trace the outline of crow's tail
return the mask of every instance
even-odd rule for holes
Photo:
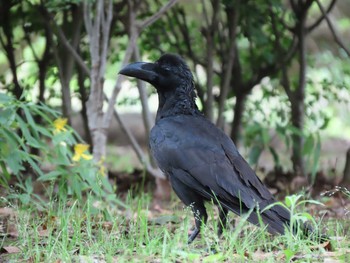
[[[258,216],[257,212],[253,212],[248,218],[248,221],[256,225],[260,226],[262,221],[267,227],[268,232],[272,234],[284,234],[286,229],[290,227],[290,214],[288,210],[283,207],[279,205],[275,205],[269,209],[262,212]],[[302,232],[302,234],[305,238],[309,238],[314,241],[322,243],[328,241],[330,238],[313,229],[310,224],[300,222],[296,222],[295,226],[293,226],[293,231],[295,235],[298,231],[298,230]]]

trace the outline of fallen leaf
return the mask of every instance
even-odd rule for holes
[[[1,207],[0,210],[0,215],[1,217],[6,216],[6,217],[8,216],[12,216],[16,215],[16,213],[12,208],[6,207]]]
[[[38,235],[41,237],[48,237],[50,234],[48,229],[43,229],[38,231]]]
[[[113,227],[113,223],[111,222],[105,221],[104,223],[103,221],[101,225],[102,229],[106,230],[111,231]]]
[[[14,246],[5,246],[0,249],[0,254],[15,254],[21,252],[21,251],[18,247]]]
[[[315,250],[319,250],[321,248],[325,249],[327,251],[332,251],[332,246],[330,241],[329,240],[327,241],[314,246],[310,246],[310,250],[314,251]]]

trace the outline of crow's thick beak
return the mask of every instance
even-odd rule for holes
[[[129,64],[122,69],[120,70],[119,74],[137,78],[148,82],[152,84],[153,84],[156,79],[157,79],[158,75],[155,71],[155,64],[153,63],[140,62],[137,62]]]

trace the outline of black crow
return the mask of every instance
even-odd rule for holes
[[[155,125],[151,131],[149,142],[152,153],[160,168],[168,178],[175,192],[185,205],[191,207],[195,217],[195,229],[189,237],[189,243],[193,241],[198,234],[202,223],[206,223],[207,213],[204,205],[204,201],[212,201],[218,205],[220,222],[218,223],[219,236],[225,226],[228,210],[240,215],[251,212],[247,220],[256,225],[260,226],[262,222],[267,225],[267,229],[271,234],[283,233],[290,220],[290,212],[278,204],[267,210],[261,212],[265,207],[275,202],[274,198],[249,165],[240,154],[231,139],[221,130],[204,117],[195,104],[196,95],[194,85],[193,76],[189,68],[180,56],[172,54],[165,54],[153,63],[140,62],[132,63],[123,68],[119,73],[128,76],[134,77],[150,83],[156,88],[158,94],[159,102]]]

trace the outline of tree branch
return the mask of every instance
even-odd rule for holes
[[[107,11],[107,14],[105,18],[102,17],[102,29],[103,27],[102,33],[103,37],[102,46],[101,57],[104,61],[105,62],[101,63],[100,71],[100,75],[103,75],[105,72],[106,62],[107,58],[107,54],[109,45],[109,41],[111,25],[113,14],[113,4],[112,6],[113,1],[111,0],[109,0]]]
[[[107,110],[104,116],[104,127],[108,126],[111,120],[113,115],[114,107],[116,100],[117,97],[121,89],[121,84],[125,78],[124,75],[118,75],[116,82],[114,86],[112,94],[110,98],[109,99]],[[130,60],[134,49],[134,44],[130,43],[132,42],[136,43],[136,41],[131,40],[128,42],[130,42],[125,53],[121,68],[125,66]]]
[[[227,17],[231,20],[229,25],[230,35],[230,42],[227,54],[226,62],[227,62],[224,73],[222,86],[221,86],[219,102],[219,110],[218,114],[217,123],[216,123],[218,127],[223,127],[224,121],[223,113],[226,100],[229,90],[232,76],[231,74],[235,59],[236,53],[236,34],[238,22],[239,13],[238,9],[241,2],[238,0],[236,6],[230,10],[227,11]]]
[[[345,51],[349,58],[350,58],[350,49],[344,45],[344,44],[336,31],[336,29],[334,28],[332,23],[326,12],[323,7],[319,0],[316,0],[317,3],[325,19],[336,43]]]
[[[314,24],[313,24],[306,29],[308,33],[309,33],[315,29],[317,27],[318,27],[321,22],[325,19],[327,15],[333,8],[337,0],[332,0],[332,1],[329,6],[328,5],[327,11],[321,10],[322,14]],[[320,1],[315,1],[318,2]]]
[[[113,110],[113,114],[116,119],[118,122],[121,128],[127,136],[131,144],[131,145],[135,152],[141,164],[147,169],[145,170],[153,176],[158,178],[165,179],[165,177],[163,173],[158,169],[153,168],[150,163],[147,159],[145,154],[134,136],[129,130],[126,126],[124,122],[116,110]],[[104,94],[105,100],[108,101],[106,94]]]
[[[174,5],[179,1],[177,0],[169,0],[169,2],[162,7],[159,11],[150,17],[146,19],[139,24],[139,32],[141,31],[152,24],[156,21],[167,11]]]
[[[88,75],[90,74],[90,70],[81,57],[78,53],[70,43],[67,39],[64,33],[61,28],[57,25],[55,21],[48,12],[45,8],[42,8],[42,12],[45,18],[49,20],[55,29],[57,34],[56,34],[59,39],[63,45],[67,48],[67,51],[71,53],[77,63],[81,68],[84,72],[84,73]],[[84,18],[85,16],[85,10],[84,12]]]

